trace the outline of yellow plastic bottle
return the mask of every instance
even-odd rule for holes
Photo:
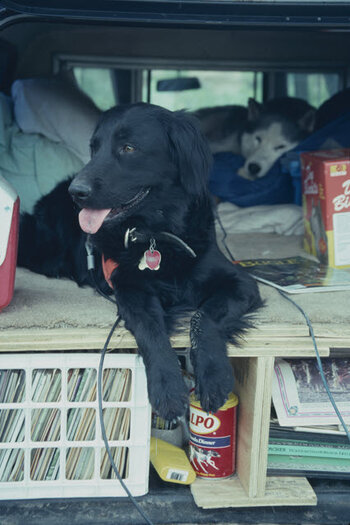
[[[189,485],[196,479],[196,474],[191,465],[183,449],[160,439],[151,436],[150,451],[150,460],[162,480],[169,482],[177,483]]]

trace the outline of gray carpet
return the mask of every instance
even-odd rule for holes
[[[29,328],[90,327],[110,327],[116,316],[116,307],[88,287],[80,288],[73,282],[66,279],[50,279],[19,268],[17,271],[14,296],[12,302],[0,315],[0,329]],[[227,243],[236,259],[260,257],[280,257],[304,254],[300,236],[281,236],[274,234],[238,234],[228,236]],[[350,291],[342,292],[312,293],[293,295],[293,299],[304,308],[314,323],[339,324],[348,324],[350,319],[349,307]],[[294,306],[289,303],[273,288],[261,284],[261,293],[267,305],[258,316],[262,322],[273,323],[304,324],[304,319]],[[219,231],[218,236],[220,246],[222,237]]]

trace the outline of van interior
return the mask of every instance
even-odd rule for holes
[[[127,2],[78,3],[0,2],[0,147],[4,155],[0,162],[0,173],[14,186],[20,197],[22,211],[31,213],[36,202],[60,181],[80,170],[89,157],[89,139],[100,113],[116,105],[144,102],[160,105],[170,110],[185,110],[195,113],[202,109],[220,106],[247,106],[250,98],[262,105],[274,98],[296,97],[305,101],[317,111],[330,98],[349,89],[348,96],[339,113],[329,119],[340,119],[342,126],[304,149],[328,149],[350,147],[350,12],[346,2],[256,2],[133,1]],[[239,193],[228,184],[223,188],[213,180],[211,187],[221,221],[217,226],[218,242],[225,252],[225,238],[235,259],[290,257],[304,254],[300,171],[293,177],[293,163],[301,152],[297,147],[273,163],[273,180],[288,181],[288,188],[277,185],[270,200],[271,181],[266,185],[264,177],[242,182]],[[312,524],[349,523],[349,479],[314,478],[309,480],[318,498],[318,504],[309,514],[301,507],[250,508],[202,510],[195,505],[188,487],[162,482],[151,468],[149,494],[144,497],[144,507],[157,523],[305,523]],[[35,327],[41,329],[96,327],[101,329],[113,323],[115,312],[90,290],[80,289],[81,297],[76,303],[76,283],[49,279],[18,267],[13,303],[0,314],[1,331],[15,331]],[[92,523],[143,523],[126,498],[108,499],[108,508],[103,500],[42,500],[0,501],[0,514],[13,524],[64,523]],[[315,325],[336,326],[340,332],[348,323],[348,291],[332,293],[309,295],[300,302]],[[299,313],[272,289],[265,287],[262,293],[268,304],[261,318],[264,323],[305,325]],[[217,176],[229,173],[231,159],[224,150],[214,154]],[[6,138],[14,125],[18,132],[11,148]]]

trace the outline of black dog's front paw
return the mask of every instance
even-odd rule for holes
[[[230,392],[232,392],[234,382],[232,370],[229,363],[226,359],[221,362],[210,362],[198,364],[196,376],[196,387],[195,392],[197,397],[200,401],[201,406],[204,411],[214,413],[224,405]]]
[[[188,390],[183,380],[180,369],[173,370],[157,368],[152,370],[147,374],[149,399],[153,409],[159,416],[166,420],[172,420],[182,416],[185,412],[188,402]]]

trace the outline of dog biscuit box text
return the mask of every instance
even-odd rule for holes
[[[313,152],[301,154],[303,203],[305,233],[304,238],[304,248],[311,254],[317,256],[321,263],[334,267],[350,267],[350,149],[338,149],[334,150]]]

